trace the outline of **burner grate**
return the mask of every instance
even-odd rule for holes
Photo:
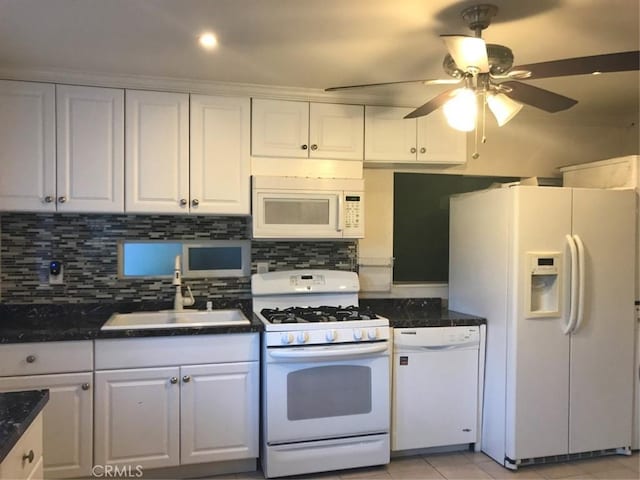
[[[274,324],[299,323],[312,323],[321,322],[326,323],[347,321],[370,320],[379,318],[369,309],[352,306],[343,307],[341,306],[320,306],[318,307],[290,307],[282,309],[277,308],[273,309],[268,308],[262,309],[261,313],[269,322]]]

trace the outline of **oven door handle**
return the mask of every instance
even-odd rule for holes
[[[289,361],[304,360],[313,360],[342,359],[367,356],[378,353],[385,352],[388,350],[388,342],[381,343],[343,347],[344,346],[318,347],[307,347],[295,348],[297,347],[273,349],[268,351],[269,356],[274,359],[281,359]]]

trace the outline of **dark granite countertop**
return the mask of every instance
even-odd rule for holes
[[[184,327],[161,329],[135,329],[100,331],[101,327],[113,313],[127,313],[141,311],[171,310],[170,304],[154,302],[130,303],[62,304],[0,304],[0,344],[52,341],[79,340],[91,340],[101,338],[115,338],[239,333],[262,331],[262,323],[253,315],[251,299],[225,300],[214,301],[214,307],[220,309],[239,308],[251,322],[249,325],[228,326]],[[204,310],[204,305],[195,305]]]
[[[449,310],[442,308],[442,302],[440,298],[378,298],[374,299],[360,299],[360,306],[370,308],[374,313],[388,318],[392,328],[410,328],[456,326],[473,326],[486,324],[486,319],[479,317]]]
[[[0,393],[0,463],[2,462],[37,416],[48,401],[49,399],[49,390],[31,390],[16,392]]]

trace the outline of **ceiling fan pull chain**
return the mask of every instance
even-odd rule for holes
[[[472,159],[476,159],[479,158],[478,147],[478,124],[479,120],[477,116],[476,118],[476,125],[474,131],[474,152],[472,155]]]
[[[486,89],[483,93],[483,102],[482,123],[482,138],[481,143],[485,144],[487,139],[485,134],[486,118],[486,102],[487,94]]]

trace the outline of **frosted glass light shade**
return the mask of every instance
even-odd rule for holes
[[[462,88],[457,90],[456,95],[443,105],[443,111],[449,125],[456,130],[465,131],[472,131],[475,127],[477,112],[477,102],[475,93],[470,88]]]
[[[502,126],[512,119],[524,106],[520,103],[515,101],[504,94],[499,93],[497,94],[492,94],[488,95],[486,101],[489,108],[495,117],[499,126]]]

